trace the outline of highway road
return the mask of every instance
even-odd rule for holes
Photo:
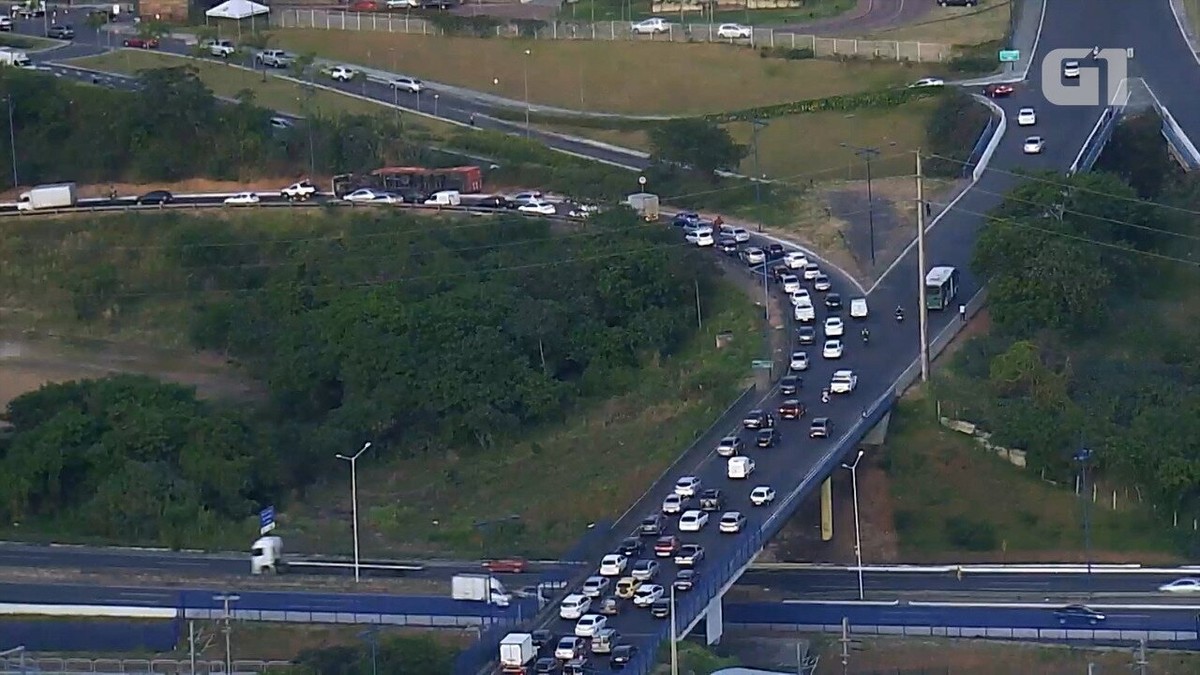
[[[419,94],[399,93],[387,84],[360,78],[347,84],[317,74],[317,84],[398,107],[466,125],[474,115],[476,127],[517,135],[524,135],[536,142],[567,153],[635,170],[649,166],[649,161],[643,154],[628,152],[616,147],[562,135],[527,128],[522,124],[491,117],[493,107],[480,100],[462,96],[450,91],[428,90]],[[30,52],[30,57],[36,65],[49,66],[72,59],[101,54],[121,46],[121,36],[90,28],[83,23],[83,14],[72,20],[77,36],[69,45],[45,52]],[[45,37],[42,19],[16,19],[13,32]],[[163,40],[158,51],[191,57],[193,48],[182,41],[168,38]],[[252,54],[235,57],[234,62],[247,67],[254,67]],[[279,75],[291,75],[287,70],[269,71]],[[107,80],[99,83],[111,87],[114,83]],[[117,83],[121,88],[130,85]]]

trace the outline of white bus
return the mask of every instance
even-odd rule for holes
[[[959,282],[959,271],[953,266],[937,266],[930,269],[925,278],[926,305],[928,310],[942,310],[950,306],[957,294]]]

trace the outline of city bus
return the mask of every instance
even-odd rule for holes
[[[950,306],[957,294],[959,282],[959,271],[953,266],[936,266],[929,270],[925,278],[926,305],[928,310],[943,310]]]

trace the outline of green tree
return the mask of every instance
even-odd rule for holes
[[[734,141],[727,130],[700,118],[684,118],[670,120],[656,126],[649,131],[652,153],[657,161],[684,165],[701,174],[715,178],[715,171],[719,169],[736,169],[739,163],[747,154],[747,147]]]

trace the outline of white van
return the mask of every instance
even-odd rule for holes
[[[560,618],[568,620],[577,620],[587,613],[591,605],[591,599],[585,595],[579,594],[570,594],[561,602],[559,612]]]
[[[856,319],[864,319],[868,317],[869,310],[868,309],[867,300],[864,296],[857,298],[853,298],[850,303],[850,317]]]
[[[459,192],[455,190],[446,190],[433,193],[424,203],[427,205],[446,206],[457,206],[461,205],[461,196]]]
[[[755,463],[750,457],[744,456],[737,456],[729,459],[727,465],[727,476],[731,479],[743,479],[748,478],[755,468]]]

